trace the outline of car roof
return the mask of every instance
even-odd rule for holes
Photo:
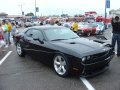
[[[62,26],[56,26],[48,25],[44,25],[42,26],[38,26],[28,27],[31,28],[35,28],[41,30],[45,29],[49,29],[60,28],[66,28]]]

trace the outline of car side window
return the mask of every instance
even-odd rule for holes
[[[25,33],[27,37],[31,37],[31,33],[32,31],[31,30],[27,30]]]
[[[39,30],[34,29],[33,31],[32,29],[32,38],[37,39],[35,38],[42,40],[43,40],[43,35],[41,31]]]

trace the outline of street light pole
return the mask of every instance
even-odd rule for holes
[[[18,5],[21,7],[21,15],[23,15],[22,12],[23,12],[22,5],[23,4]]]
[[[21,8],[21,15],[23,16],[24,15],[23,6],[25,4],[21,4],[19,5]]]
[[[36,15],[36,0],[35,1],[35,17]]]
[[[105,30],[106,28],[106,19],[107,15],[106,8],[106,0],[105,1],[105,22],[104,20],[105,26]]]
[[[62,15],[63,13],[63,8],[62,10]]]

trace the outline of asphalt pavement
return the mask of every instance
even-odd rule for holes
[[[109,69],[105,72],[97,76],[90,78],[80,78],[82,77],[72,75],[66,78],[64,78],[57,76],[53,69],[53,68],[41,63],[40,61],[33,58],[27,55],[23,58],[19,57],[16,52],[16,48],[13,44],[4,50],[6,50],[6,51],[0,55],[0,90],[120,90],[120,69],[119,71],[120,65],[120,58],[118,58],[115,54],[115,56],[111,62],[110,65]],[[111,39],[111,30],[109,30],[105,32],[104,36],[110,41]],[[91,36],[90,35],[89,39],[94,39],[97,37]],[[23,27],[18,30],[22,31]],[[88,38],[87,36],[86,38]],[[1,62],[2,61],[4,62]]]

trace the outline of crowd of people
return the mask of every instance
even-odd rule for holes
[[[2,53],[3,52],[5,47],[7,48],[11,43],[10,39],[10,35],[12,35],[14,37],[16,30],[15,22],[14,24],[12,21],[12,23],[6,20],[2,20],[1,22],[0,20],[0,53]]]

